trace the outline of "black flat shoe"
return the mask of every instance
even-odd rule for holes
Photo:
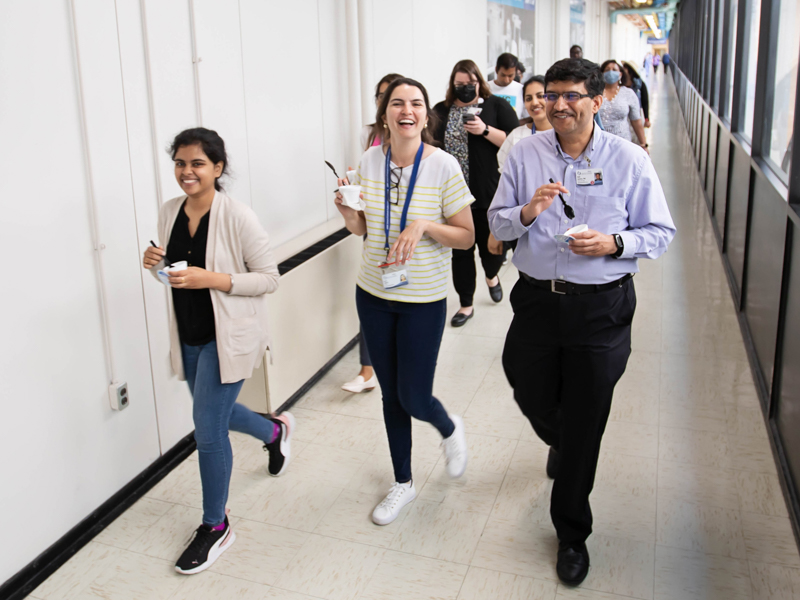
[[[564,584],[572,586],[580,585],[585,579],[589,570],[589,555],[585,544],[566,544],[559,541],[559,548],[557,556],[557,574],[559,578]]]
[[[475,313],[474,309],[469,315],[459,312],[456,313],[451,320],[451,326],[456,327],[460,327],[464,325],[467,321],[473,317]]]
[[[489,291],[491,299],[496,303],[502,302],[503,296],[503,292],[501,284],[498,279],[498,284],[493,287],[489,287]]]
[[[556,478],[559,469],[560,459],[558,452],[552,447],[550,447],[546,467],[546,473],[549,478],[554,479]]]

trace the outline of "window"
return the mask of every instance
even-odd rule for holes
[[[744,83],[745,95],[745,114],[744,125],[742,132],[748,140],[752,140],[754,113],[756,80],[759,38],[760,17],[761,9],[761,0],[751,0],[750,5],[750,37],[749,48],[744,50],[748,53],[747,66]]]
[[[775,75],[775,91],[770,135],[769,158],[788,175],[791,158],[792,132],[794,121],[794,115],[798,62],[800,26],[800,0],[781,0],[780,8]]]
[[[730,4],[731,23],[730,32],[731,38],[729,48],[724,50],[728,56],[728,65],[729,69],[728,78],[728,90],[724,112],[726,118],[730,123],[733,98],[733,91],[735,72],[735,53],[737,32],[738,10],[738,4],[737,0],[732,0]]]

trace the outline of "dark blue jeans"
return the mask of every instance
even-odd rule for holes
[[[228,384],[221,383],[216,340],[204,345],[198,346],[181,345],[185,375],[193,398],[193,414],[203,495],[203,523],[212,526],[218,525],[224,520],[233,460],[232,451],[228,434],[229,430],[245,433],[265,442],[273,442],[273,423],[236,402],[244,380]]]
[[[453,434],[454,425],[443,406],[432,394],[435,369],[446,317],[446,300],[424,303],[413,303],[382,300],[357,287],[356,302],[362,330],[382,392],[384,417],[396,481],[403,483],[411,480],[412,417],[430,423],[446,438]]]

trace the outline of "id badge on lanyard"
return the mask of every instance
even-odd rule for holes
[[[406,267],[396,262],[380,264],[383,287],[387,290],[409,285],[409,275]],[[385,207],[384,218],[385,240],[385,250],[387,254],[387,260],[390,248],[389,239],[391,220],[391,184],[390,180],[391,170],[391,145],[387,150],[385,164]],[[421,143],[416,155],[401,216],[399,231],[402,233],[406,225],[407,216],[421,161],[425,143]]]

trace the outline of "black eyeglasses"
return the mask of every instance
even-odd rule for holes
[[[396,167],[391,169],[390,174],[390,181],[391,187],[397,190],[396,199],[393,203],[390,196],[390,203],[395,205],[399,205],[400,197],[400,193],[399,189],[401,181],[402,175],[403,167]]]
[[[564,99],[567,103],[573,103],[578,101],[581,99],[594,97],[590,94],[581,94],[577,92],[573,92],[555,93],[549,92],[551,93],[545,93],[544,96],[545,100],[549,103],[553,103],[557,102],[560,97]]]

